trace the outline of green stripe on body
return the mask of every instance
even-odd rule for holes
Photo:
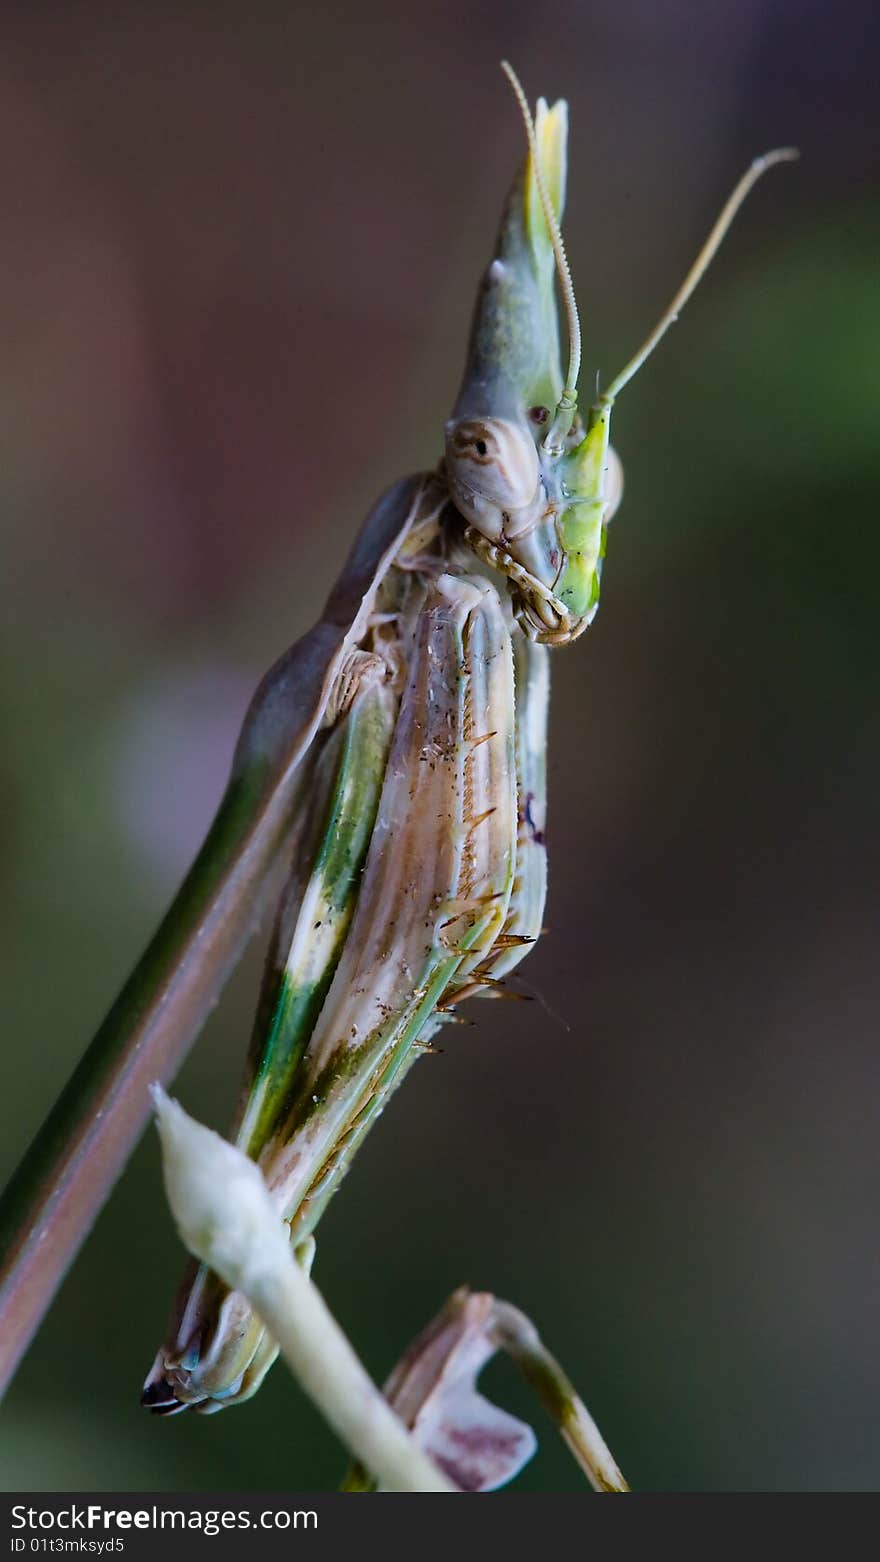
[[[266,979],[275,992],[274,1004],[258,1060],[251,1056],[254,1081],[237,1136],[237,1144],[256,1159],[288,1107],[296,1073],[340,959],[353,914],[376,814],[394,725],[396,701],[389,687],[375,684],[361,691],[330,737],[316,767],[306,839],[307,870],[300,867],[279,914],[279,928],[289,930],[289,947],[282,967],[270,960]],[[261,999],[257,1025],[264,1026],[267,1004]]]

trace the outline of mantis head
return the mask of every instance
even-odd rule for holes
[[[560,228],[565,195],[568,105],[538,100],[534,121],[516,75],[505,61],[503,67],[519,103],[528,140],[528,154],[507,200],[494,256],[483,279],[475,311],[463,381],[446,430],[445,470],[450,496],[463,521],[466,544],[508,578],[516,618],[530,638],[554,644],[566,643],[581,634],[597,612],[606,527],[622,496],[622,467],[609,442],[611,410],[617,395],[649,355],[694,290],[749,190],[769,165],[798,155],[792,148],[772,152],[755,161],[732,192],[687,277],[645,343],[581,418],[576,395],[582,350],[578,310]],[[563,377],[556,296],[558,281],[568,331],[568,367]]]

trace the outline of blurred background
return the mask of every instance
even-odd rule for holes
[[[316,1276],[377,1377],[460,1282],[493,1289],[529,1311],[578,1384],[634,1487],[645,1489],[875,1489],[880,1483],[880,1190],[877,899],[880,290],[875,6],[770,0],[484,4],[131,4],[6,9],[0,65],[3,214],[0,254],[0,496],[3,544],[0,896],[4,1050],[0,1178],[12,1169],[163,912],[212,815],[248,695],[265,666],[312,622],[369,502],[396,475],[434,464],[460,372],[472,301],[523,137],[498,58],[514,61],[529,95],[567,96],[573,121],[566,235],[585,326],[584,386],[619,369],[673,291],[729,188],[755,152],[794,141],[804,156],[759,186],[686,316],[622,400],[614,422],[628,489],[610,538],[600,616],[586,639],[553,658],[549,933],[522,970],[536,1003],[471,1005],[477,1029],[450,1031],[398,1094],[323,1224]],[[338,1446],[280,1368],[250,1405],[214,1418],[153,1419],[137,1408],[141,1383],[162,1334],[183,1258],[161,1195],[157,1143],[147,1136],[65,1284],[0,1414],[0,1480],[6,1489],[327,1489],[344,1464]],[[255,945],[177,1082],[186,1106],[221,1129],[231,1108],[261,965]],[[581,1479],[536,1409],[541,1446],[519,1489],[578,1490]],[[512,1373],[493,1365],[485,1385],[515,1411],[531,1413]]]

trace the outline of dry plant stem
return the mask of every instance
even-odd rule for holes
[[[354,1452],[387,1491],[452,1492],[457,1490],[417,1445],[369,1377],[314,1284],[292,1254],[288,1233],[256,1164],[220,1136],[191,1119],[177,1103],[154,1087],[166,1190],[181,1237],[194,1256],[211,1266],[231,1288],[245,1294],[274,1338],[295,1377],[348,1448]]]
[[[463,1286],[450,1297],[439,1313],[408,1348],[385,1383],[384,1393],[422,1448],[441,1464],[464,1491],[491,1491],[513,1479],[535,1451],[536,1440],[532,1429],[490,1402],[479,1391],[478,1380],[483,1369],[499,1349],[509,1354],[555,1424],[595,1491],[625,1493],[630,1490],[599,1431],[558,1362],[548,1353],[531,1321],[518,1309],[486,1292],[472,1292]],[[347,1471],[341,1490],[367,1493],[377,1488],[363,1466],[355,1465]]]
[[[557,1426],[564,1440],[595,1491],[626,1493],[629,1488],[596,1424],[560,1365],[543,1344],[536,1328],[526,1316],[508,1303],[496,1300],[492,1317],[492,1333],[499,1346],[508,1353]]]

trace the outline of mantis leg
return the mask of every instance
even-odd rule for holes
[[[513,636],[516,710],[517,836],[515,876],[505,923],[491,949],[460,976],[460,984],[451,990],[447,1000],[451,1005],[469,997],[500,995],[498,985],[524,958],[542,931],[547,888],[546,809],[546,755],[549,694],[549,648],[516,631]]]

